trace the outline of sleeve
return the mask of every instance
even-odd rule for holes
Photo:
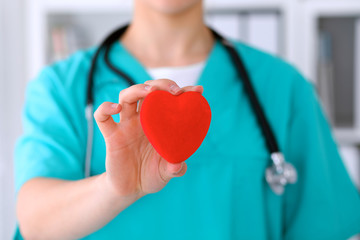
[[[295,82],[293,88],[292,112],[287,135],[286,145],[284,152],[286,159],[294,164],[298,172],[298,181],[296,184],[288,185],[284,197],[285,239],[346,239],[360,232],[360,199],[359,194],[349,176],[339,155],[336,144],[331,134],[330,127],[325,117],[321,108],[312,84],[307,81],[298,74]]]
[[[70,180],[76,180],[84,177],[83,170],[83,166],[85,154],[85,150],[83,127],[81,127],[80,120],[74,106],[69,89],[66,89],[64,82],[52,68],[48,67],[42,71],[38,78],[30,82],[27,87],[25,101],[25,105],[23,111],[23,134],[17,142],[15,150],[15,182],[16,192],[18,192],[21,186],[27,181],[36,177],[43,177],[56,178]]]

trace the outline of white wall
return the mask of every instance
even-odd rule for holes
[[[24,62],[25,57],[24,54],[23,8],[24,0],[1,0],[0,3],[0,239],[11,239],[14,231],[15,223],[15,205],[13,167],[13,147],[15,142],[21,131],[20,115],[24,94],[24,90],[26,82],[24,78],[24,73],[25,69]]]

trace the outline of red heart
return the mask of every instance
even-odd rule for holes
[[[164,91],[154,91],[145,98],[142,104],[140,112],[140,119],[143,130],[148,139],[156,151],[167,161],[173,163],[178,163],[186,160],[199,148],[207,133],[210,125],[211,117],[211,112],[209,104],[203,96],[197,92],[186,92],[176,96]]]

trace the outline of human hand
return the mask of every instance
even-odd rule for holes
[[[192,86],[181,88],[173,81],[167,79],[149,80],[143,84],[134,85],[121,91],[119,95],[119,104],[107,102],[101,104],[94,114],[95,119],[104,137],[106,145],[106,185],[119,196],[124,197],[130,197],[136,199],[146,194],[160,191],[169,181],[172,177],[180,177],[184,175],[188,167],[185,162],[174,164],[168,162],[159,155],[149,142],[143,131],[140,121],[140,110],[143,99],[151,92],[157,90],[162,90],[167,91],[174,95],[178,95],[184,92],[189,91],[203,92],[202,86]],[[116,123],[111,116],[120,113],[120,122]]]

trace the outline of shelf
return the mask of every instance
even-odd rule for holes
[[[348,128],[335,128],[334,131],[334,135],[336,139],[340,145],[353,145],[360,146],[360,128],[359,130]]]
[[[107,9],[119,7],[120,8],[133,7],[133,0],[101,0],[103,1],[95,0],[79,0],[75,1],[71,0],[29,0],[34,4],[44,7],[48,9],[54,9],[66,10],[71,8],[72,10],[76,9],[78,11],[82,9],[102,8]],[[204,2],[205,7],[228,8],[238,8],[259,9],[276,8],[282,6],[288,2],[294,0],[235,0],[231,1],[227,0],[208,0]]]
[[[308,13],[314,17],[324,16],[360,16],[360,1],[356,0],[306,0],[308,1],[304,1],[304,5],[305,9]]]
[[[35,29],[35,34],[32,32],[28,34],[28,43],[32,46],[28,51],[28,62],[30,63],[28,73],[29,79],[33,78],[38,72],[44,64],[49,62],[49,59],[53,59],[49,51],[49,30],[59,22],[61,26],[61,21],[71,23],[72,19],[76,25],[76,21],[80,21],[85,27],[84,33],[90,35],[93,44],[100,42],[103,36],[115,27],[125,22],[124,19],[131,20],[133,5],[133,1],[128,0],[124,1],[118,0],[80,0],[76,1],[68,0],[28,0],[28,29]],[[251,0],[235,1],[213,1],[205,1],[205,8],[206,14],[214,15],[215,14],[244,14],[248,15],[253,13],[260,14],[283,14],[279,20],[278,29],[285,27],[283,21],[286,17],[286,10],[289,5],[289,0],[261,0],[255,1]],[[279,46],[274,47],[270,52],[286,57],[286,50],[281,47],[279,41]],[[280,29],[278,38],[281,42],[285,42],[286,34],[291,32]],[[103,20],[106,27],[97,31],[99,25]],[[89,19],[88,24],[82,19]],[[84,46],[87,47],[91,44],[85,43]],[[292,46],[288,44],[283,48]],[[90,29],[94,26],[94,32]],[[280,34],[280,31],[285,33]]]
[[[103,1],[95,0],[75,0],[77,1],[69,0],[29,0],[29,4],[37,6],[42,12],[49,13],[66,13],[70,14],[72,13],[76,14],[81,13],[94,13],[104,12],[108,13],[131,12],[133,7],[133,1],[127,0],[101,0]]]
[[[306,77],[315,82],[316,82],[316,55],[314,55],[318,52],[317,45],[317,33],[318,19],[322,17],[360,17],[360,1],[356,0],[306,0],[301,4],[301,8],[299,8],[299,11],[302,12],[301,17],[304,20],[299,28],[301,29],[302,33],[300,37],[304,47],[306,46],[302,52],[299,52],[299,60],[301,65],[300,67],[303,71]]]
[[[237,0],[239,1],[205,1],[205,10],[210,11],[245,11],[243,12],[252,11],[283,11],[287,5],[288,0],[287,1],[281,0],[259,0],[254,1],[254,0],[250,1],[250,0],[243,1]]]
[[[319,17],[317,23],[318,39],[317,43],[319,51],[315,54],[317,62],[316,71],[318,90],[328,116],[335,127],[343,127],[354,128],[360,125],[359,110],[360,112],[360,103],[358,100],[360,89],[360,76],[357,72],[358,63],[360,58],[356,56],[358,51],[356,49],[360,47],[360,39],[358,31],[360,27],[360,18],[347,16],[345,17],[336,16],[334,17]]]
[[[133,1],[125,0],[105,0],[101,1],[97,0],[79,0],[75,1],[69,0],[30,0],[31,4],[41,6],[42,9],[49,13],[75,13],[108,12],[131,12],[133,8]],[[237,1],[213,1],[205,1],[204,7],[206,11],[278,11],[283,9],[288,4],[289,0],[261,0],[253,1],[249,0]]]
[[[305,76],[316,83],[317,73],[316,65],[317,65],[319,19],[326,17],[355,16],[360,16],[360,1],[355,0],[254,0],[209,0],[205,2],[205,10],[211,14],[228,14],[230,15],[269,12],[279,14],[282,22],[277,26],[280,30],[279,39],[281,46],[280,52],[282,57],[296,65]],[[86,26],[86,35],[94,42],[98,42],[108,30],[111,30],[115,25],[119,25],[126,17],[132,15],[133,4],[133,0],[79,0],[75,1],[71,0],[28,0],[28,13],[27,29],[33,30],[27,34],[28,53],[28,80],[35,76],[45,63],[49,61],[48,49],[46,48],[50,39],[47,38],[51,24],[55,25],[68,17],[70,21],[78,22],[87,24],[91,27]],[[352,131],[340,131],[339,136],[341,142],[358,142],[358,135],[353,135]],[[101,17],[107,27],[98,31],[100,22],[97,22]],[[360,101],[360,94],[354,94],[358,99],[354,101]],[[355,87],[360,93],[360,83]],[[360,109],[357,114],[360,120]],[[53,20],[52,24],[49,19]]]

